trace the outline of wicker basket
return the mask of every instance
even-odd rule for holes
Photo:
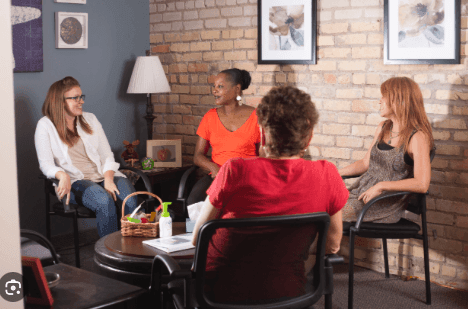
[[[162,200],[156,195],[150,192],[140,191],[131,194],[127,196],[124,200],[122,204],[121,232],[122,236],[145,237],[153,237],[153,238],[158,236],[159,228],[159,222],[151,223],[134,223],[127,220],[130,214],[126,215],[124,214],[125,206],[126,201],[131,197],[140,194],[150,195],[159,200],[162,206]],[[149,221],[151,214],[146,214]]]

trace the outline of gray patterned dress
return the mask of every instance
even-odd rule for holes
[[[353,222],[357,220],[357,217],[364,206],[363,200],[358,200],[358,197],[367,190],[378,183],[384,181],[396,181],[413,177],[413,166],[406,163],[404,159],[405,153],[402,147],[385,150],[379,149],[377,141],[372,148],[370,156],[369,167],[367,171],[352,185],[348,189],[350,193],[348,201],[343,209],[343,221]],[[406,201],[407,197],[393,197],[375,203],[367,212],[364,218],[364,222],[389,223],[397,223],[404,214],[406,207]],[[410,138],[417,132],[413,131]]]

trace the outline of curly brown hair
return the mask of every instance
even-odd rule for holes
[[[261,102],[258,106],[256,112],[258,118],[258,122],[270,136],[269,142],[265,145],[273,156],[293,156],[303,153],[303,150],[307,147],[311,137],[313,128],[317,124],[319,116],[314,104],[311,99],[310,95],[295,87],[291,86],[283,86],[273,88],[262,98]]]

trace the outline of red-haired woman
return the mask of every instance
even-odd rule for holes
[[[431,176],[430,151],[434,144],[431,127],[424,109],[422,94],[420,88],[412,79],[405,77],[395,77],[384,82],[381,86],[380,115],[387,119],[379,124],[372,143],[364,158],[346,167],[339,170],[340,176],[363,175],[349,188],[350,194],[349,199],[343,210],[343,221],[355,222],[365,203],[385,191],[395,191],[426,192],[429,187]],[[380,223],[397,223],[403,215],[406,207],[405,197],[396,197],[379,202],[367,212],[364,221],[370,221]]]
[[[57,195],[61,200],[66,194],[67,202],[78,203],[96,212],[98,235],[102,237],[118,230],[115,201],[121,203],[126,196],[135,191],[131,183],[118,169],[120,165],[116,163],[109,144],[102,127],[96,116],[90,113],[83,112],[84,96],[77,80],[70,76],[51,84],[42,108],[43,117],[38,122],[35,134],[35,145],[41,170],[46,177],[59,179],[59,184],[56,188]],[[138,204],[135,196],[130,198],[125,205],[126,213],[134,210]]]

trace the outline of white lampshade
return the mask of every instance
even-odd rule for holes
[[[127,93],[159,93],[170,92],[171,90],[164,71],[158,56],[139,56],[136,61],[127,91]]]

